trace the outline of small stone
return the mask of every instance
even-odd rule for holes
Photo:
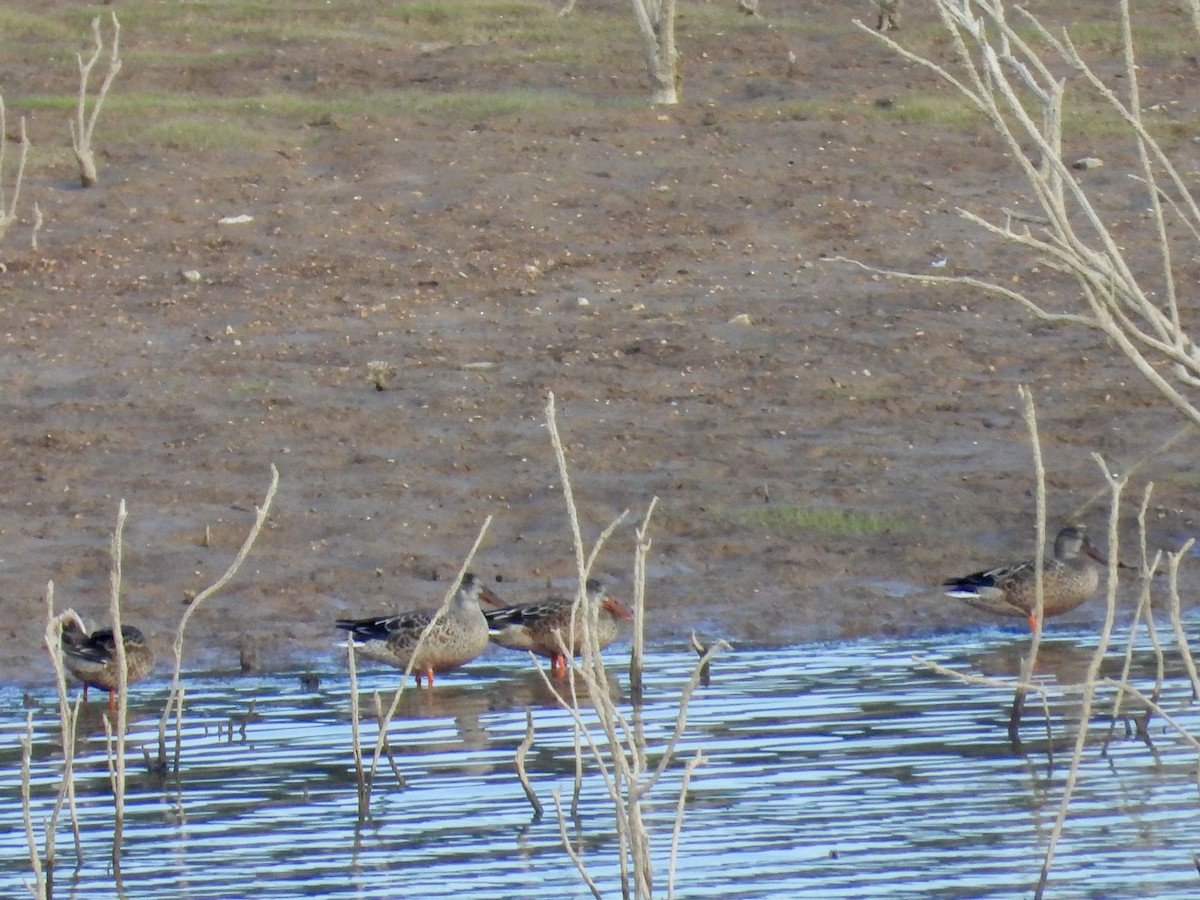
[[[197,270],[193,269],[191,270],[186,270],[181,272],[181,276],[184,281],[191,283],[196,283],[200,281],[202,277],[201,273]]]
[[[1103,167],[1103,160],[1093,157],[1084,157],[1077,160],[1071,164],[1072,168],[1078,170],[1088,170]]]

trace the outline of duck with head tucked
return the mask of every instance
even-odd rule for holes
[[[117,650],[113,629],[104,627],[87,634],[77,618],[67,618],[62,627],[61,648],[65,667],[75,679],[83,684],[83,698],[86,703],[88,686],[96,687],[109,693],[109,712],[115,712],[120,677]],[[121,631],[126,660],[126,684],[132,684],[149,674],[155,663],[155,655],[140,629],[130,625],[122,625]]]
[[[415,651],[417,655],[412,667],[420,687],[423,677],[432,688],[435,674],[459,667],[479,656],[489,646],[488,627],[480,602],[500,606],[503,602],[474,574],[466,573],[445,612],[433,625],[417,653],[417,646],[422,634],[434,619],[436,612],[414,611],[395,615],[336,620],[336,627],[348,632],[362,656],[407,670]]]

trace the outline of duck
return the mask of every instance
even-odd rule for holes
[[[1068,525],[1059,531],[1055,539],[1053,559],[1044,560],[1043,581],[1043,613],[1045,617],[1057,616],[1073,610],[1092,596],[1100,584],[1100,566],[1107,566],[1107,559],[1093,546],[1083,525]],[[1035,561],[1030,560],[948,579],[943,583],[947,596],[961,599],[976,608],[996,614],[1027,617],[1031,628],[1036,628],[1035,612],[1036,594]]]
[[[446,611],[431,628],[412,666],[420,688],[423,680],[432,688],[435,675],[460,667],[482,654],[489,644],[488,626],[480,602],[502,607],[502,601],[474,573],[467,573],[459,584]],[[348,632],[362,656],[407,670],[423,631],[432,623],[437,612],[411,611],[395,615],[335,620],[336,627]]]
[[[83,699],[86,703],[89,686],[107,691],[109,696],[109,712],[116,713],[116,692],[119,686],[118,656],[113,628],[101,628],[88,633],[76,619],[68,619],[62,627],[61,646],[64,664],[72,676],[83,685]],[[121,632],[126,661],[126,684],[132,684],[142,679],[152,671],[155,664],[155,655],[141,630],[131,625],[121,625]]]
[[[565,676],[568,666],[567,657],[563,652],[563,641],[570,626],[574,597],[553,596],[543,601],[515,605],[485,612],[490,638],[493,642],[509,649],[529,651],[550,659],[552,676]],[[619,634],[619,621],[632,619],[633,615],[623,603],[608,594],[602,579],[589,578],[585,584],[587,602],[596,615],[594,619],[598,646],[602,649],[611,644]],[[581,605],[576,614],[574,633],[566,643],[568,651],[573,655],[579,655],[583,638],[583,618],[590,610]]]

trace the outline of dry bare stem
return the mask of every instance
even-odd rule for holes
[[[1200,741],[1188,729],[1185,725],[1176,719],[1155,700],[1134,687],[1122,681],[1110,678],[1104,678],[1100,683],[1124,691],[1144,705],[1148,710],[1156,714],[1175,731],[1177,735],[1195,751],[1200,755]]]
[[[633,0],[634,13],[643,51],[647,71],[651,84],[651,104],[672,105],[679,103],[678,88],[678,54],[675,41],[676,0]]]
[[[42,227],[44,222],[44,218],[39,205],[36,201],[33,206],[34,222],[31,231],[31,249],[36,252],[39,248],[38,239],[38,234]]]
[[[654,496],[635,534],[634,588],[633,597],[634,626],[632,638],[629,675],[631,692],[636,703],[641,701],[643,683],[646,562],[653,542],[648,537],[649,523],[659,499]]]
[[[531,709],[526,706],[526,732],[515,753],[515,765],[518,777],[526,796],[534,811],[534,821],[539,821],[543,815],[543,807],[534,790],[526,770],[526,757],[534,742],[535,733]]]
[[[1127,476],[1114,476],[1098,453],[1092,455],[1110,487],[1110,508],[1108,538],[1109,556],[1105,619],[1097,646],[1089,663],[1080,710],[1080,722],[1054,826],[1051,832],[1034,896],[1035,900],[1041,900],[1044,894],[1056,849],[1064,828],[1087,738],[1090,718],[1101,666],[1111,640],[1116,612],[1118,577],[1119,539],[1118,530],[1121,494],[1127,482]]]
[[[672,900],[674,894],[678,855],[678,848],[686,806],[687,793],[694,769],[708,761],[702,750],[698,749],[693,757],[685,764],[676,811],[675,825],[673,829],[668,870],[668,883],[667,894],[668,900]]]
[[[1181,603],[1178,580],[1179,567],[1182,561],[1190,553],[1195,541],[1192,537],[1176,552],[1167,554],[1168,574],[1168,610],[1177,646],[1192,686],[1193,699],[1200,699],[1200,676],[1181,617]]]
[[[1043,630],[1044,610],[1044,579],[1046,527],[1046,507],[1045,470],[1042,456],[1033,395],[1027,386],[1021,385],[1019,389],[1023,418],[1029,433],[1034,465],[1035,481],[1036,548],[1035,557],[1035,592],[1034,619],[1029,652],[1023,660],[1018,685],[1031,682]],[[1009,726],[1010,740],[1014,746],[1019,746],[1019,730],[1025,692],[1019,685],[1015,691]]]
[[[76,54],[80,78],[75,118],[69,122],[73,150],[80,168],[81,185],[86,188],[97,184],[97,172],[92,144],[92,139],[101,108],[122,65],[119,52],[120,24],[114,11],[111,15],[113,30],[108,67],[89,114],[87,112],[87,90],[91,74],[103,50],[99,16],[92,19],[93,51],[86,63],[80,54]]]
[[[359,730],[359,708],[355,646],[353,640],[347,638],[346,642],[348,674],[350,698],[350,721],[352,750],[357,788],[358,804],[358,821],[361,823],[366,820],[369,806],[369,795],[364,771]]]
[[[608,676],[596,638],[597,611],[585,602],[587,577],[603,544],[626,512],[603,532],[590,553],[585,552],[566,457],[557,424],[553,394],[549,394],[546,408],[547,427],[554,447],[573,536],[579,585],[570,628],[574,630],[574,615],[584,608],[581,657],[577,665],[569,654],[570,699],[560,697],[560,704],[572,718],[577,737],[576,758],[577,770],[582,766],[583,744],[596,765],[614,806],[623,897],[650,898],[653,890],[653,871],[649,837],[643,817],[643,802],[675,758],[675,750],[685,728],[689,700],[700,680],[700,673],[715,654],[729,648],[724,641],[715,642],[697,663],[689,682],[681,691],[676,724],[655,768],[648,766],[648,753],[640,725],[640,708],[634,707],[634,720],[631,724],[608,690]],[[603,737],[603,746],[581,715],[574,677],[580,678],[595,706],[596,724]],[[583,862],[567,842],[565,822],[556,792],[555,799],[565,846],[591,886]],[[645,554],[650,546],[645,537],[653,502],[639,532],[636,553]],[[644,595],[645,557],[635,561],[635,574],[639,581],[634,593]],[[540,664],[536,667],[547,685],[552,687],[547,672]],[[635,630],[642,626],[644,608],[636,614]]]
[[[1164,658],[1154,622],[1151,598],[1151,587],[1153,575],[1157,568],[1161,553],[1157,553],[1152,561],[1147,561],[1146,515],[1153,489],[1153,483],[1148,483],[1145,488],[1137,519],[1141,563],[1139,573],[1140,588],[1138,603],[1126,639],[1126,648],[1116,694],[1114,698],[1112,716],[1108,736],[1105,741],[1105,748],[1112,738],[1118,720],[1123,718],[1123,702],[1125,689],[1130,686],[1129,679],[1132,665],[1136,634],[1140,625],[1144,620],[1156,658],[1156,680],[1150,699],[1156,704],[1160,698],[1165,672]],[[1147,727],[1154,708],[1147,707],[1145,716],[1138,725],[1138,733],[1144,740],[1148,738]]]
[[[551,793],[558,819],[561,841],[566,851],[592,893],[596,900],[602,900],[602,894],[571,842],[566,827],[566,818],[561,803],[560,793],[556,787]]]
[[[174,664],[171,684],[164,710],[160,719],[158,733],[158,764],[162,772],[167,772],[166,731],[171,715],[175,714],[175,749],[172,767],[177,775],[181,748],[183,705],[183,691],[180,683],[185,633],[188,622],[205,601],[223,589],[235,576],[251,550],[268,517],[279,483],[279,474],[276,465],[270,464],[271,480],[262,504],[256,507],[256,518],[236,556],[225,572],[217,581],[197,594],[188,606],[177,627],[173,643]]]
[[[104,721],[108,747],[109,768],[114,800],[114,828],[112,850],[113,871],[119,886],[121,874],[121,852],[123,843],[126,779],[125,741],[128,718],[128,682],[127,659],[123,636],[120,603],[122,584],[123,550],[123,533],[127,516],[126,504],[123,498],[119,503],[117,520],[111,543],[110,596],[110,610],[117,674],[117,717],[115,728],[106,716]]]
[[[1080,55],[1067,33],[1053,34],[1025,9],[1015,7],[1016,25],[1009,23],[1005,0],[933,0],[957,57],[955,70],[907,50],[890,37],[859,26],[906,59],[929,70],[947,82],[985,116],[1025,178],[1044,214],[1045,223],[1033,229],[1004,215],[991,219],[960,208],[963,217],[1004,242],[1023,247],[1047,266],[1072,276],[1083,302],[1079,310],[1055,309],[1027,292],[973,277],[915,275],[885,270],[841,258],[876,273],[928,283],[967,286],[1011,300],[1040,319],[1101,330],[1161,394],[1193,424],[1200,424],[1200,347],[1190,338],[1179,304],[1178,278],[1200,244],[1200,206],[1192,193],[1190,179],[1182,175],[1143,123],[1129,0],[1119,0],[1118,9],[1124,61],[1126,96],[1118,96]],[[1070,70],[1122,121],[1139,160],[1138,180],[1145,185],[1150,213],[1146,221],[1159,254],[1153,276],[1137,276],[1122,250],[1126,240],[1112,229],[1086,187],[1063,158],[1062,121],[1067,82],[1054,74],[1050,65]]]
[[[33,712],[27,711],[25,733],[18,738],[21,748],[20,792],[22,807],[22,817],[30,861],[34,876],[33,884],[26,880],[25,884],[34,900],[47,900],[48,896],[47,881],[43,870],[38,846],[33,827],[31,796],[31,763],[33,736]]]
[[[422,648],[430,632],[448,611],[460,583],[470,567],[492,521],[492,516],[487,516],[472,546],[438,609],[427,626],[421,632],[411,654],[408,666],[404,670],[389,707],[378,719],[378,732],[370,766],[366,778],[366,801],[368,805],[380,759],[386,752],[401,784],[402,779],[388,748],[387,732],[390,721],[394,718]],[[353,640],[347,636],[347,642]]]
[[[398,790],[404,790],[406,786],[405,779],[396,762],[389,741],[385,739],[383,746],[383,750],[397,783]],[[377,690],[372,695],[374,711],[378,727],[386,732],[386,722],[381,697]]]
[[[6,111],[2,95],[0,98],[0,241],[17,218],[16,212],[20,195],[30,144],[26,131],[25,118],[21,117],[19,129],[21,148],[16,171],[11,201],[6,201],[3,180],[5,153],[7,142]]]
[[[63,804],[67,804],[73,837],[77,868],[82,863],[82,843],[79,825],[74,782],[74,766],[75,744],[79,716],[82,706],[82,694],[72,708],[69,698],[61,641],[63,624],[70,619],[81,629],[85,627],[77,613],[70,609],[59,615],[54,614],[54,583],[48,581],[45,597],[47,619],[44,640],[54,669],[61,739],[63,750],[63,770],[58,795],[47,826],[46,839],[46,866],[48,877],[52,878],[56,863],[55,838],[58,820]]]

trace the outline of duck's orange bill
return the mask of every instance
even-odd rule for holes
[[[622,603],[618,600],[612,597],[606,597],[602,604],[603,608],[619,619],[632,620],[633,616],[632,612]]]

